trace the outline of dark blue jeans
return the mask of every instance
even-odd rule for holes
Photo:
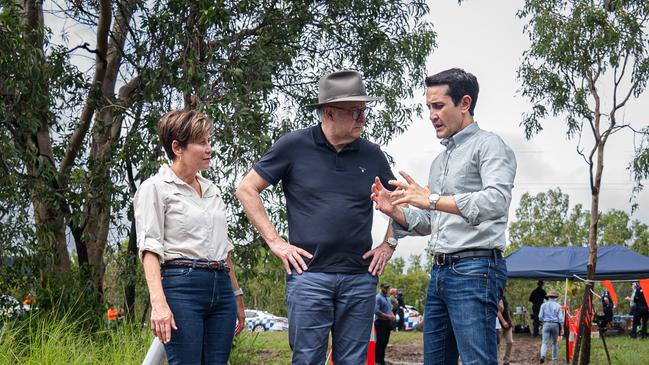
[[[237,309],[228,272],[186,267],[163,267],[161,271],[163,287],[167,302],[173,314],[178,330],[172,330],[170,343],[165,344],[165,351],[169,364],[227,364],[230,354],[236,321],[236,313]]]
[[[431,271],[431,279],[428,288],[424,319],[424,364],[429,365],[438,364],[457,365],[459,355],[464,365],[497,365],[497,334],[494,324],[496,320],[498,305],[506,279],[507,273],[505,260],[492,258],[467,258],[444,266],[434,265]]]
[[[292,365],[325,364],[329,335],[331,331],[332,341],[333,363],[337,365],[352,365],[365,364],[373,319],[377,278],[368,273],[358,274],[345,274],[310,272],[294,273],[287,277],[286,295],[289,319],[289,343],[293,352]]]

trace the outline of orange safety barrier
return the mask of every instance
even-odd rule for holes
[[[366,365],[375,365],[375,358],[376,338],[376,334],[375,329],[373,324],[372,326],[372,330],[369,343],[368,344],[368,352],[367,356]],[[330,365],[334,365],[332,356],[333,350],[329,352],[329,354],[327,358],[326,364]]]
[[[566,307],[566,317],[569,333],[568,337],[564,333],[564,337],[568,338],[568,352],[567,356],[569,362],[572,360],[574,341],[577,336],[578,329],[579,323],[579,318],[580,310],[576,309],[574,315],[571,315]]]
[[[618,298],[614,288],[611,281],[609,280],[602,280],[602,285],[606,288],[609,293],[611,297],[611,298],[616,306],[618,305]]]

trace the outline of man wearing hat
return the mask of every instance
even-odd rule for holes
[[[564,313],[560,306],[556,300],[559,295],[555,290],[550,290],[547,295],[548,300],[542,304],[539,313],[539,320],[543,323],[542,332],[542,343],[540,353],[540,363],[544,363],[547,350],[548,342],[552,340],[553,349],[552,358],[553,363],[556,363],[558,354],[558,337],[561,331],[561,327],[564,322]]]
[[[376,338],[375,357],[376,365],[385,365],[385,351],[389,342],[390,333],[392,329],[392,324],[396,318],[393,312],[393,307],[389,298],[388,295],[390,288],[390,284],[386,283],[382,283],[380,286],[381,290],[376,296],[375,319],[374,323],[376,332]]]
[[[324,364],[330,331],[333,344],[333,360],[335,364],[365,364],[375,302],[376,275],[380,274],[396,247],[386,241],[373,250],[371,231],[373,210],[369,190],[376,176],[385,183],[394,178],[386,158],[379,146],[360,137],[365,121],[366,103],[380,99],[367,95],[360,73],[353,71],[339,71],[324,76],[320,79],[318,103],[308,106],[317,109],[321,123],[312,127],[291,132],[280,138],[244,178],[235,192],[250,221],[254,225],[273,253],[281,259],[287,273],[286,296],[289,320],[289,342],[293,352],[293,364]],[[285,196],[288,215],[288,242],[283,239],[270,221],[260,198],[260,193],[270,185],[281,182]]]

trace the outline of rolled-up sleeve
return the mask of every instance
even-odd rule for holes
[[[394,233],[393,234],[395,238],[400,238],[408,236],[423,236],[431,234],[431,224],[430,211],[414,208],[404,208],[404,214],[407,225],[407,227],[402,226],[393,220],[392,225]]]
[[[479,165],[480,174],[482,181],[482,189],[478,191],[458,194],[454,196],[457,206],[467,223],[475,226],[487,220],[493,220],[506,216],[511,202],[513,185],[517,166],[514,152],[496,135],[483,141],[484,145],[480,148]]]
[[[160,193],[155,184],[145,181],[138,190],[134,198],[134,216],[136,224],[136,228],[138,253],[141,260],[145,251],[149,251],[158,255],[158,259],[162,263],[164,259],[164,248],[163,244],[164,236],[164,207],[163,198]]]

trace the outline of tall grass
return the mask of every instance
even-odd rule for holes
[[[113,329],[108,329],[103,326],[97,329],[95,320],[87,316],[74,316],[69,313],[33,313],[20,319],[0,324],[0,365],[19,364],[33,365],[86,364],[141,364],[152,341],[150,331],[128,323],[122,323]],[[260,364],[259,359],[273,358],[277,355],[283,360],[279,363],[287,363],[285,351],[267,351],[268,344],[266,340],[258,340],[259,333],[245,332],[235,338],[229,364],[237,365]],[[260,363],[277,363],[272,360],[268,362],[264,360]]]
[[[0,333],[0,364],[137,364],[141,362],[151,341],[150,335],[136,326],[126,324],[111,330],[103,328],[92,330],[83,318],[73,318],[67,314],[60,315],[56,313],[45,315],[41,313],[32,315],[17,321],[5,323]]]

